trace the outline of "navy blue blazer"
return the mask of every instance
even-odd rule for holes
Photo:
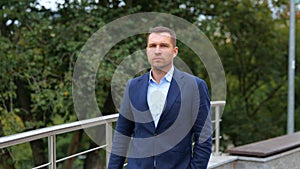
[[[128,82],[124,94],[121,106],[114,136],[112,150],[108,166],[108,169],[122,169],[127,156],[128,159],[127,169],[206,169],[211,154],[212,142],[212,128],[210,110],[210,102],[209,95],[206,83],[201,79],[192,75],[182,72],[175,68],[168,93],[164,109],[157,126],[155,127],[147,102],[147,93],[149,77],[149,72],[143,75],[133,79]],[[192,145],[193,141],[196,144]]]

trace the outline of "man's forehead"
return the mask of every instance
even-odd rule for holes
[[[164,36],[170,38],[171,37],[170,33],[166,32],[154,32],[149,35],[150,36]]]
[[[156,33],[151,33],[149,36],[148,41],[152,41],[150,42],[154,41],[159,40],[164,40],[170,42],[171,42],[171,35],[167,32],[162,32],[158,33],[154,32]]]

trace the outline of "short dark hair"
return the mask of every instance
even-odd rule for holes
[[[148,37],[149,39],[149,35],[152,33],[163,33],[165,32],[170,34],[171,38],[171,42],[174,47],[176,46],[176,36],[175,32],[171,29],[167,27],[161,26],[156,26],[158,27],[150,28],[148,35]]]

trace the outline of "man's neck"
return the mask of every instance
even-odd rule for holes
[[[167,70],[160,69],[156,68],[152,68],[151,73],[153,74],[151,74],[154,80],[159,84],[161,80],[168,72],[169,71],[170,71],[172,67]]]

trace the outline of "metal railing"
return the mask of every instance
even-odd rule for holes
[[[8,136],[2,137],[0,139],[0,149],[9,147],[20,144],[25,143],[39,139],[48,138],[48,150],[49,154],[48,159],[48,163],[38,166],[32,168],[37,169],[49,166],[47,167],[50,169],[56,169],[58,162],[61,162],[90,152],[95,151],[99,149],[106,148],[106,165],[107,167],[109,157],[110,155],[110,151],[112,144],[113,133],[112,128],[112,123],[117,121],[118,114],[112,114],[114,115],[109,115],[90,119],[78,121],[70,123],[53,126],[35,130],[16,134]],[[101,125],[106,125],[106,143],[97,147],[84,151],[65,157],[60,159],[56,159],[56,136],[60,134],[67,133],[87,128],[95,127]],[[212,101],[211,103],[212,111],[214,112],[214,116],[213,123],[215,127],[215,134],[213,139],[215,146],[214,153],[219,155],[220,133],[220,128],[219,128],[221,120],[221,108],[225,106],[225,101]]]
[[[214,111],[214,117],[212,121],[213,125],[214,123],[215,130],[213,139],[214,141],[215,146],[214,151],[213,151],[215,155],[219,155],[220,153],[220,138],[221,140],[220,131],[220,124],[222,120],[221,118],[223,110],[220,108],[224,108],[224,107],[226,103],[225,101],[212,101],[211,104],[211,108],[213,108],[215,109],[210,111]]]

